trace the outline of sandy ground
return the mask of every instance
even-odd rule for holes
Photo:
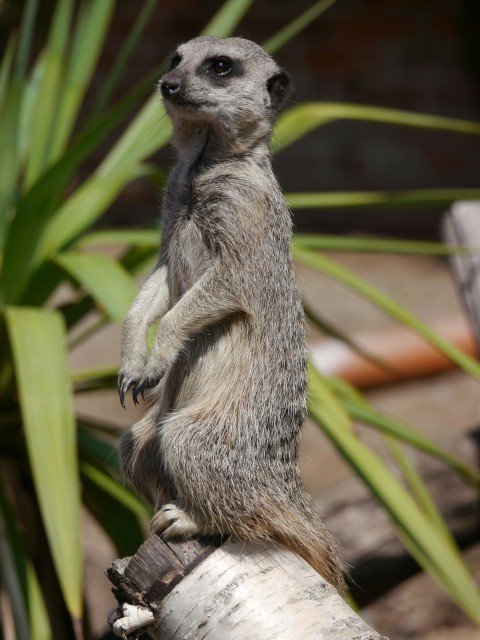
[[[418,426],[423,433],[437,442],[453,441],[480,423],[480,397],[478,384],[461,371],[450,371],[429,377],[386,386],[369,391],[366,396],[374,406]],[[427,257],[361,254],[337,254],[332,256],[383,291],[391,295],[426,322],[463,311],[447,264],[444,260]],[[468,622],[453,604],[454,615],[428,625],[420,613],[418,591],[429,589],[429,593],[437,593],[425,575],[410,579],[410,592],[404,584],[396,589],[407,589],[389,600],[388,596],[366,612],[368,618],[393,640],[405,638],[436,640],[470,640],[472,631]],[[345,332],[374,331],[394,323],[391,319],[351,292],[310,268],[297,266],[298,279],[306,300],[324,318]],[[350,482],[359,482],[319,428],[307,420],[302,440],[301,461],[305,483],[321,508],[323,496],[333,489],[339,491]],[[99,634],[105,630],[105,614],[114,601],[103,573],[116,554],[98,527],[86,513],[85,525],[86,575],[95,631]],[[72,354],[72,368],[77,369],[119,363],[119,330],[113,327],[100,332],[86,344]],[[137,420],[141,413],[130,406],[123,412],[114,393],[99,393],[78,400],[78,409],[81,414],[126,426]],[[366,441],[378,450],[383,450],[380,441],[372,432],[365,432]],[[437,598],[436,602],[445,607],[445,601]],[[318,339],[312,331],[309,338]],[[467,459],[472,452],[465,452]]]

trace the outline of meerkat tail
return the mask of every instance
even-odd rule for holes
[[[281,544],[298,554],[343,596],[346,594],[345,577],[347,573],[347,566],[341,557],[339,548],[333,537],[315,514],[309,514],[307,520],[305,514],[299,513],[291,513],[288,520],[275,523],[275,530],[272,537]]]
[[[290,536],[282,539],[279,535],[279,542],[299,555],[310,565],[328,582],[338,591],[341,596],[345,595],[346,588],[345,581],[346,567],[340,559],[338,555],[332,549],[325,546],[325,541],[315,536],[308,540]]]

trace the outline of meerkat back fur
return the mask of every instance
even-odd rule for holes
[[[303,311],[290,255],[291,217],[270,164],[269,145],[272,124],[289,91],[289,78],[260,46],[241,38],[220,39],[203,35],[179,46],[158,86],[173,124],[178,161],[171,173],[164,198],[162,239],[159,263],[140,291],[124,322],[119,390],[122,404],[131,388],[134,401],[145,394],[150,407],[145,416],[124,435],[119,448],[124,473],[140,495],[156,510],[151,526],[167,537],[221,534],[247,541],[275,540],[297,552],[342,593],[345,568],[334,540],[321,522],[302,483],[298,463],[299,434],[306,408],[307,369]],[[146,338],[148,326],[159,320],[155,343],[149,355]]]

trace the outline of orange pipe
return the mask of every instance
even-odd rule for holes
[[[393,325],[373,331],[353,335],[352,340],[365,354],[369,354],[385,365],[385,369],[358,353],[342,341],[334,339],[314,343],[311,347],[312,359],[318,369],[324,374],[343,378],[355,386],[362,389],[409,378],[428,375],[451,368],[454,364],[433,347],[424,339],[410,329],[397,325]],[[478,356],[478,351],[473,332],[466,318],[459,314],[431,323],[431,328],[464,352],[472,356]]]

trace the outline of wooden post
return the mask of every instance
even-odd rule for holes
[[[448,243],[453,245],[467,247],[477,251],[469,255],[456,255],[451,258],[451,262],[454,274],[468,312],[476,338],[477,344],[480,345],[480,214],[480,201],[461,201],[453,204],[450,210],[445,216],[443,224],[443,236]]]
[[[220,548],[208,541],[192,541],[168,546],[155,534],[147,540],[133,557],[116,561],[107,573],[114,586],[114,591],[120,606],[116,613],[109,620],[116,636],[126,638],[145,628],[152,638],[166,640],[248,640],[289,640],[296,638],[322,640],[382,640],[381,636],[369,627],[348,605],[333,588],[300,557],[283,547],[242,543],[225,543]]]

